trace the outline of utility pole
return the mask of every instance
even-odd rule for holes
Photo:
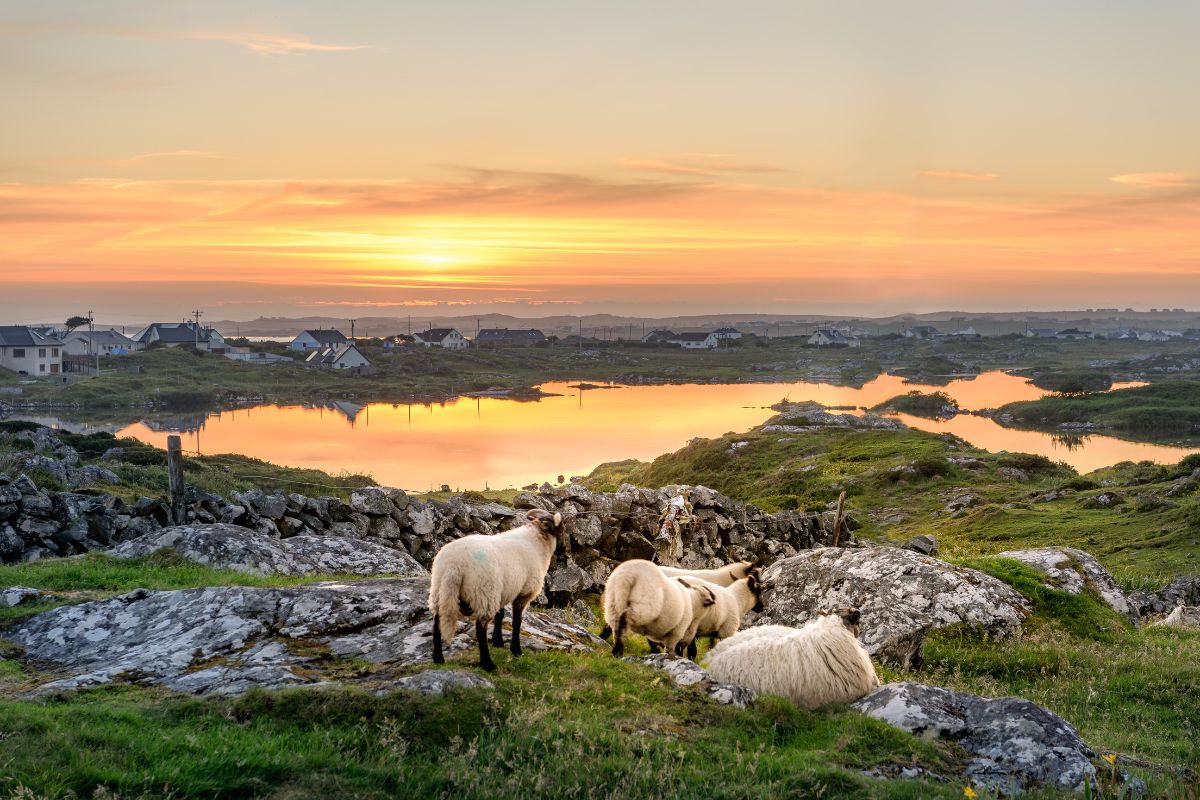
[[[195,319],[194,326],[195,350],[200,350],[200,318],[203,313],[199,310],[193,310],[194,321]]]
[[[95,375],[99,376],[99,356],[98,347],[95,346],[94,333],[94,317],[93,313],[90,309],[88,312],[89,335],[88,352],[89,356],[93,355],[93,350],[95,357]]]
[[[353,340],[355,337],[355,327],[356,319],[350,319],[349,322],[351,326],[351,335],[350,339]]]

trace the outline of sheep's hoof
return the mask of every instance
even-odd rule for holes
[[[523,652],[520,647],[511,647],[511,652],[514,657],[518,657],[522,655]]]
[[[502,636],[494,636],[491,640],[491,645],[498,647],[504,647],[504,641]]]
[[[496,665],[492,662],[481,662],[480,667],[486,671],[490,672],[494,672],[496,669]]]
[[[440,653],[435,653],[433,656],[433,663],[438,664],[444,664],[445,660],[444,656]]]

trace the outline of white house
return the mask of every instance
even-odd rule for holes
[[[713,333],[717,338],[719,340],[734,340],[741,339],[743,335],[741,332],[734,328],[730,327],[721,327],[714,330]]]
[[[336,346],[330,346],[318,351],[312,351],[304,362],[308,365],[343,370],[354,370],[364,371],[371,368],[371,363],[357,348],[352,342]]]
[[[137,333],[132,339],[143,347],[158,343],[170,348],[182,346],[198,346],[200,350],[216,353],[223,353],[226,349],[226,344],[222,335],[214,329],[202,326],[197,330],[197,326],[191,321],[173,323],[153,323]]]
[[[856,337],[847,335],[841,331],[833,328],[819,328],[808,338],[808,344],[819,346],[838,345],[850,347],[861,347],[861,340]]]
[[[455,328],[437,328],[413,334],[415,344],[419,344],[428,347],[438,347],[453,350],[459,350],[466,349],[470,344]]]
[[[144,346],[112,328],[105,331],[98,331],[75,330],[62,337],[66,354],[76,356],[99,355],[110,356],[121,356],[142,350]]]
[[[301,351],[319,350],[329,346],[336,346],[348,343],[347,338],[339,331],[335,329],[323,329],[313,330],[309,329],[303,331],[295,337],[289,345],[290,349]]]
[[[685,349],[714,349],[718,346],[719,340],[714,332],[684,332],[676,335],[671,341],[676,344]]]
[[[60,374],[62,370],[63,343],[57,339],[38,332],[26,326],[0,326],[0,366],[23,375],[44,376]]]
[[[677,334],[667,329],[657,329],[651,331],[643,336],[641,341],[645,343],[667,343],[671,342],[676,338]]]
[[[1152,331],[1137,331],[1137,340],[1145,342],[1163,342],[1168,341],[1172,338],[1167,331],[1156,330]]]

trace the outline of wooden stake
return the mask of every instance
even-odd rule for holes
[[[186,493],[181,445],[181,437],[177,435],[169,435],[167,439],[167,454],[169,478],[170,503],[171,515],[174,524],[182,525],[187,523]]]
[[[842,490],[839,495],[836,512],[833,536],[833,546],[836,547],[839,545],[840,533],[842,525],[843,517],[844,504],[846,496],[846,491]]]

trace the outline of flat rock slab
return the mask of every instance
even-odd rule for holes
[[[170,591],[138,590],[113,599],[63,607],[35,616],[5,635],[24,649],[23,661],[59,676],[35,690],[36,694],[105,684],[115,681],[162,685],[180,691],[201,694],[235,694],[251,688],[327,683],[337,655],[382,664],[412,664],[432,661],[432,619],[426,607],[429,583],[424,577],[322,583],[284,588],[250,587],[217,587]],[[522,623],[522,646],[529,650],[560,649],[584,652],[604,643],[584,629],[529,611]],[[476,650],[473,638],[459,634],[447,646],[448,655]]]
[[[682,687],[696,686],[711,699],[720,704],[744,708],[754,701],[758,694],[752,689],[723,682],[713,679],[708,672],[691,660],[660,653],[642,657],[628,657],[624,660],[633,663],[641,663],[664,671],[675,685]]]
[[[393,688],[406,690],[429,696],[444,696],[447,692],[465,689],[495,689],[495,684],[478,674],[462,670],[442,669],[429,669],[397,680]]]
[[[1079,549],[1062,547],[1051,547],[1007,551],[996,554],[996,557],[1014,559],[1031,567],[1047,577],[1045,585],[1076,595],[1081,594],[1090,587],[1107,605],[1136,624],[1140,614],[1117,584],[1113,577],[1091,554]]]
[[[1006,794],[1015,794],[1038,784],[1082,792],[1086,785],[1095,786],[1096,768],[1092,761],[1097,755],[1081,738],[1073,726],[1039,705],[1020,698],[986,698],[932,686],[904,682],[884,685],[852,705],[862,713],[919,736],[955,741],[972,755],[964,774],[977,786]]]
[[[241,526],[217,523],[167,527],[126,542],[108,551],[109,555],[121,558],[140,558],[162,550],[172,550],[184,558],[204,565],[260,575],[302,576],[323,574],[364,575],[392,574],[407,577],[427,576],[428,572],[406,551],[389,548],[376,543],[350,537],[305,535],[276,539]]]
[[[980,629],[999,639],[1017,633],[1030,609],[1028,602],[1007,584],[979,571],[949,564],[924,554],[893,547],[876,547],[853,549],[829,547],[803,552],[769,566],[762,577],[768,588],[763,594],[764,612],[755,619],[755,624],[777,624],[799,627],[815,618],[822,609],[853,607],[861,610],[861,641],[870,654],[909,669],[921,665],[924,639],[931,630],[960,624]]]

